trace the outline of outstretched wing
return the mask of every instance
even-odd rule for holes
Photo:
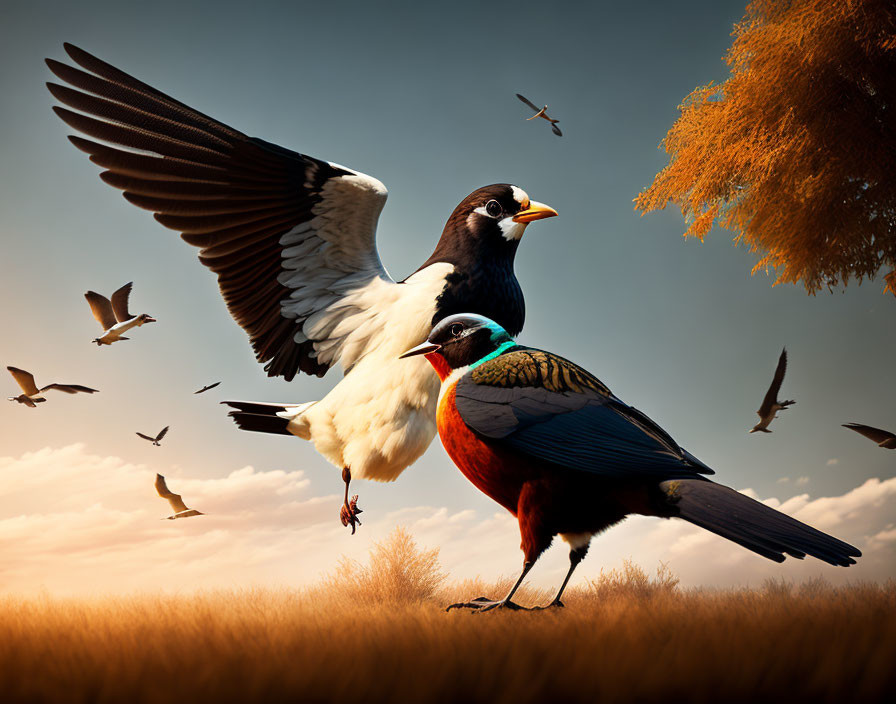
[[[111,298],[111,303],[114,314],[118,322],[123,322],[131,319],[132,317],[128,310],[128,302],[129,296],[134,282],[129,282],[114,292]]]
[[[93,291],[86,291],[85,297],[89,304],[92,312],[95,318],[100,324],[105,331],[117,324],[117,320],[111,302],[106,297]]]
[[[787,362],[787,357],[786,348],[784,348],[781,353],[774,377],[772,382],[757,413],[760,417],[764,417],[770,413],[773,405],[777,402],[781,386],[786,372]]]
[[[533,110],[533,111],[538,112],[542,109],[537,107],[533,103],[523,96],[517,92],[516,96],[517,98]]]
[[[215,388],[220,385],[220,381],[205,386],[199,390],[194,392],[194,395],[203,393],[207,391]]]
[[[169,429],[169,426],[166,426],[159,432],[155,439],[156,443],[160,441],[164,438],[167,433]]]
[[[523,348],[510,351],[476,367],[458,382],[455,393],[457,409],[465,423],[476,432],[507,448],[535,459],[575,470],[616,477],[646,475],[668,478],[713,474],[712,470],[680,447],[665,431],[644,414],[619,400],[593,375],[569,361],[545,351]]]
[[[164,476],[157,474],[155,482],[155,487],[160,497],[167,499],[173,511],[176,513],[189,510],[183,501],[181,496],[170,491],[167,486]]]
[[[376,225],[387,196],[386,186],[373,177],[250,137],[162,93],[68,43],[65,51],[84,71],[48,58],[49,69],[73,88],[49,82],[49,90],[61,102],[80,112],[57,106],[53,109],[71,127],[115,147],[74,136],[68,138],[102,168],[101,179],[123,191],[125,199],[152,212],[162,225],[180,232],[186,242],[200,248],[199,260],[217,274],[220,290],[234,319],[248,332],[257,357],[270,375],[292,379],[298,371],[321,376],[340,359],[347,370],[366,351],[363,344],[350,345],[350,332],[364,326],[369,298],[352,294],[377,280],[394,285],[380,261],[375,244]]]
[[[144,434],[139,432],[136,432],[137,435],[142,438],[146,440],[151,442],[155,440],[155,438]],[[157,485],[158,487],[158,482]]]
[[[558,136],[562,136],[562,133],[560,129],[557,125],[552,123],[551,128],[554,134]]]
[[[842,426],[852,430],[870,439],[879,444],[888,440],[896,439],[896,434],[885,430],[857,423],[849,423]]]
[[[35,395],[39,393],[33,376],[30,372],[11,366],[7,366],[7,369],[11,374],[24,393],[29,396]]]
[[[54,383],[41,388],[40,393],[49,390],[57,390],[68,394],[85,393],[93,394],[99,391],[88,387],[80,385]]]

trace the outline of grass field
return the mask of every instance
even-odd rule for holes
[[[819,581],[797,586],[771,581],[763,589],[719,592],[679,589],[673,576],[661,567],[653,577],[630,565],[568,592],[567,609],[535,612],[445,613],[443,604],[480,595],[501,596],[510,584],[448,583],[439,566],[437,552],[418,549],[408,535],[399,531],[373,551],[368,565],[344,561],[320,585],[304,590],[223,591],[183,596],[146,595],[89,600],[0,597],[0,702],[303,702],[336,701],[346,704],[381,702],[631,702],[654,701],[728,702],[739,701],[884,702],[896,689],[896,583],[833,588]],[[550,594],[523,590],[520,603],[547,603]]]

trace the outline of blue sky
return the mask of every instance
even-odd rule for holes
[[[320,398],[339,378],[268,380],[219,297],[213,276],[196,261],[194,250],[98,180],[98,169],[64,139],[70,130],[52,114],[44,56],[64,60],[63,41],[73,42],[175,97],[251,135],[372,174],[391,190],[377,236],[383,261],[394,277],[404,277],[429,255],[453,206],[471,191],[490,182],[513,182],[561,213],[528,229],[519,251],[516,270],[527,297],[527,324],[520,340],[573,358],[601,378],[617,395],[651,415],[683,445],[717,470],[719,481],[769,497],[843,495],[871,478],[892,479],[895,457],[839,425],[850,420],[896,429],[893,399],[896,302],[879,280],[813,297],[792,286],[773,287],[766,273],[749,276],[756,256],[732,246],[732,233],[715,230],[703,244],[680,237],[686,226],[675,209],[640,217],[631,202],[666,162],[657,146],[675,119],[679,102],[696,86],[728,75],[722,58],[745,7],[740,2],[620,3],[454,3],[441,5],[320,3],[7,3],[0,52],[2,159],[0,163],[0,293],[0,361],[35,371],[39,380],[83,383],[101,389],[97,396],[56,398],[35,411],[13,404],[0,405],[0,456],[19,457],[27,452],[82,443],[94,456],[114,456],[179,477],[212,480],[243,466],[303,472],[314,497],[339,492],[339,474],[301,440],[238,432],[215,401],[226,398],[298,402]],[[407,507],[430,506],[491,516],[496,507],[466,482],[437,444],[393,485],[357,485],[370,521]],[[88,343],[99,331],[81,294],[89,288],[108,294],[133,279],[132,307],[161,321],[135,332],[132,341],[101,350]],[[782,395],[798,401],[769,435],[747,435],[784,345],[791,357]],[[515,92],[550,106],[565,134],[558,140],[542,122],[529,122]],[[172,425],[163,448],[154,448],[133,436]],[[519,561],[513,541],[499,554],[511,572]],[[220,389],[196,398],[191,391],[217,379]],[[0,493],[0,519],[19,514]],[[337,545],[351,554],[363,542],[344,538]]]

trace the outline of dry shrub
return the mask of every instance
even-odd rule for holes
[[[626,558],[621,569],[612,569],[605,573],[602,568],[597,580],[589,580],[589,594],[603,601],[615,599],[627,599],[646,600],[671,596],[676,592],[679,582],[666,563],[660,563],[657,568],[655,577],[651,578],[641,567]]]
[[[448,576],[441,571],[438,548],[421,549],[407,530],[398,526],[384,541],[375,543],[371,550],[367,565],[342,556],[335,571],[326,577],[322,586],[326,591],[328,599],[336,600],[348,605],[370,606],[384,603],[415,604],[432,600]]]
[[[791,597],[793,592],[793,583],[782,578],[770,578],[765,579],[762,584],[760,591],[765,598],[772,599],[787,599]]]

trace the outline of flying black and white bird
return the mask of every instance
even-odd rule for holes
[[[166,95],[68,43],[64,48],[79,69],[48,58],[49,69],[72,87],[48,83],[51,93],[78,113],[57,105],[54,110],[67,124],[99,141],[71,135],[70,141],[104,169],[100,177],[133,204],[154,212],[157,220],[200,249],[199,260],[217,274],[219,287],[233,317],[246,331],[269,376],[291,379],[299,372],[321,376],[339,361],[346,376],[323,400],[300,404],[275,404],[233,401],[232,418],[245,430],[294,435],[312,441],[319,452],[342,471],[346,492],[340,514],[344,524],[355,523],[356,504],[349,502],[348,484],[352,476],[390,482],[421,456],[434,437],[438,379],[424,359],[401,362],[397,355],[423,341],[434,323],[448,315],[469,310],[487,315],[515,334],[524,326],[523,293],[513,271],[514,256],[528,223],[558,214],[552,208],[530,199],[522,189],[508,184],[490,185],[472,192],[453,210],[432,255],[409,277],[394,280],[381,263],[375,240],[377,221],[388,195],[384,184],[371,176],[246,135]]]
[[[86,291],[85,297],[89,304],[93,315],[103,328],[103,334],[92,341],[99,346],[108,345],[121,340],[129,340],[122,334],[133,328],[157,321],[153,317],[145,313],[135,316],[131,315],[128,310],[128,299],[134,282],[129,282],[114,292],[110,300],[104,296],[93,291]]]
[[[527,121],[537,118],[543,118],[551,124],[551,128],[554,134],[558,136],[562,136],[562,132],[556,124],[559,120],[551,118],[546,114],[547,105],[539,109],[538,107],[522,95],[517,93],[516,97],[530,108],[536,112],[531,118],[527,118]]]
[[[181,495],[173,493],[168,489],[164,475],[156,474],[155,487],[160,497],[167,499],[172,509],[176,513],[165,518],[169,520],[204,515],[204,513],[194,509],[189,509],[183,501]]]
[[[70,394],[83,393],[95,394],[98,390],[80,385],[55,383],[39,388],[36,385],[34,377],[30,372],[11,366],[6,367],[21,389],[23,393],[17,396],[8,397],[8,401],[14,401],[33,408],[47,400],[43,396],[44,391],[55,390]]]
[[[876,442],[880,447],[888,449],[896,449],[896,435],[892,432],[870,426],[857,423],[848,423],[842,425]]]
[[[169,429],[169,426],[166,426],[154,437],[149,436],[139,432],[136,432],[136,435],[150,442],[155,446],[160,446],[161,441],[167,433]]]
[[[220,381],[202,387],[202,388],[194,392],[194,395],[200,394],[215,388],[220,385]]]
[[[787,362],[786,347],[781,353],[773,380],[757,413],[761,420],[748,433],[760,432],[771,433],[767,428],[775,418],[777,413],[794,404],[794,400],[778,401],[778,395],[786,372]]]

